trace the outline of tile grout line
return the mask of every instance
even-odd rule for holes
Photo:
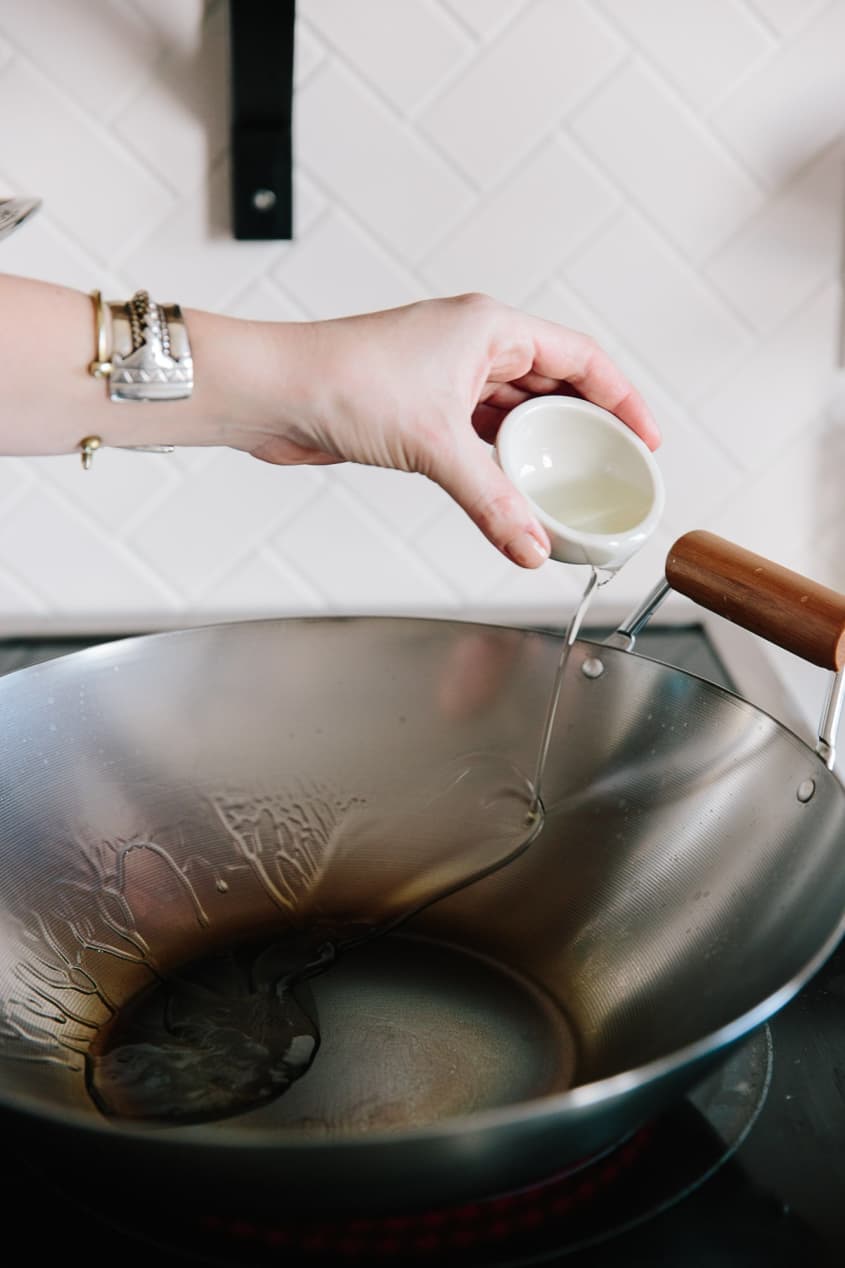
[[[840,134],[820,150],[815,152],[793,172],[785,183],[769,191],[764,203],[722,240],[713,252],[702,258],[700,265],[700,271],[710,268],[722,252],[729,249],[739,238],[751,228],[754,222],[771,210],[773,204],[789,193],[806,178],[815,167],[827,161],[836,149],[841,149],[845,158],[845,140]],[[845,176],[840,183],[845,194]]]
[[[448,579],[438,572],[428,560],[420,554],[415,553],[409,542],[397,534],[390,533],[390,539],[398,548],[399,554],[408,560],[437,584],[438,588],[447,592],[444,597],[459,604],[463,601],[463,597]],[[338,486],[339,495],[365,523],[376,530],[380,536],[384,536],[386,529],[389,533],[390,526],[373,513],[369,507],[344,486]],[[490,549],[496,550],[491,544]]]
[[[756,335],[755,346],[744,360],[746,362],[759,351],[761,346],[777,339],[792,320],[800,316],[800,314],[814,305],[828,289],[839,285],[837,279],[828,277],[822,280],[805,299],[762,335]],[[690,401],[690,408],[697,412],[716,392],[712,390],[715,384],[709,383]],[[729,377],[733,376],[741,367],[738,363],[732,370]],[[836,368],[832,364],[831,372]]]
[[[234,564],[212,573],[189,596],[192,601],[199,599],[212,587],[218,584],[237,567],[256,549],[270,549],[270,538],[283,530],[285,525],[293,521],[318,499],[325,489],[325,482],[320,482],[292,511],[282,508],[277,516],[268,523],[262,524],[248,540],[245,549],[239,553]],[[291,569],[294,575],[298,575],[297,570]],[[305,583],[307,588],[314,589]]]
[[[320,214],[314,224],[328,220],[333,212],[332,203],[343,212],[361,233],[365,240],[373,242],[389,260],[392,264],[397,263],[420,288],[424,292],[424,296],[429,296],[431,289],[429,283],[417,271],[417,266],[397,256],[392,247],[388,246],[370,224],[365,221],[345,202],[331,193],[328,187],[323,185],[318,175],[303,163],[302,169],[329,205]],[[313,225],[306,231],[310,235]]]
[[[667,248],[690,274],[694,275],[703,290],[717,305],[721,305],[727,314],[733,318],[746,334],[753,336],[755,332],[750,320],[734,308],[732,302],[725,298],[702,273],[700,268],[679,243],[669,237],[666,232],[654,219],[649,209],[622,187],[614,177],[609,174],[605,168],[597,165],[581,139],[567,130],[565,134],[582,159],[593,171],[602,173],[609,185],[613,188],[623,205],[628,204],[631,210],[638,214],[654,235],[659,239],[661,246]]]
[[[84,121],[92,133],[96,134],[98,140],[109,148],[120,152],[123,141],[118,142],[110,126],[100,121],[97,117],[90,114],[65,88],[49,77],[25,50],[13,45],[15,57],[42,85],[46,84],[69,108],[70,112],[78,119]],[[133,155],[146,177],[159,188],[160,192],[175,196],[179,196],[146,161],[143,156]]]
[[[363,77],[358,70],[341,51],[331,47],[325,74],[334,65],[347,75],[371,102],[378,103],[380,109],[386,111],[391,120],[400,126],[405,133],[410,131],[422,150],[426,150],[452,172],[467,192],[482,194],[466,171],[462,169],[448,153],[440,150],[430,137],[419,129],[409,127],[410,120],[403,116],[395,104],[379,89],[378,85]]]
[[[45,494],[57,504],[61,510],[93,533],[93,535],[132,563],[140,574],[144,575],[160,593],[163,600],[170,605],[178,606],[184,603],[184,597],[179,595],[142,557],[137,555],[126,542],[117,537],[103,539],[102,527],[96,519],[89,514],[59,486],[52,484],[48,487],[36,480],[39,494]],[[64,455],[71,459],[79,455]]]
[[[682,401],[674,390],[663,379],[660,369],[656,367],[633,346],[624,335],[620,335],[616,328],[611,325],[611,332],[615,343],[637,368],[642,367],[646,374],[653,378],[657,386],[678,409],[687,425],[695,432],[702,433],[716,452],[730,464],[736,464],[736,458],[724,445],[720,437],[713,435],[696,415],[693,406]],[[557,282],[572,290],[578,300],[592,312],[593,308],[590,301],[576,284],[567,278],[552,278]]]
[[[451,5],[444,5],[441,0],[435,0],[440,10],[448,10],[456,24],[465,28],[480,48],[488,47],[498,39],[509,27],[515,23],[520,15],[525,12],[532,0],[516,0],[516,6],[514,12],[506,16],[504,20],[494,25],[491,31],[485,35],[480,34],[467,23],[465,19],[459,16],[459,9],[453,9]]]

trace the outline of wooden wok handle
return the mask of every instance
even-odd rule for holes
[[[692,531],[679,538],[669,551],[666,563],[666,579],[673,589],[723,617],[823,668],[839,671],[845,663],[845,596],[706,531]]]

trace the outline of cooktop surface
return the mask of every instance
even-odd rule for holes
[[[157,1211],[154,1175],[142,1211],[121,1192],[119,1176],[109,1191],[92,1192],[83,1175],[54,1175],[48,1159],[29,1157],[25,1141],[5,1134],[3,1195],[8,1227],[25,1231],[29,1251],[45,1261],[77,1251],[88,1258],[108,1255],[127,1268],[154,1263],[166,1268],[195,1263],[251,1264],[452,1264],[488,1268],[544,1263],[579,1268],[680,1265],[686,1268],[825,1268],[845,1262],[845,946],[843,942],[799,995],[746,1041],[720,1070],[667,1112],[605,1154],[526,1189],[458,1207],[325,1223],[316,1218],[282,1219],[277,1212],[207,1209],[186,1178],[188,1218],[175,1220]],[[638,652],[731,688],[734,684],[700,625],[649,628],[638,639]],[[0,674],[71,652],[103,639],[0,641]],[[584,636],[601,640],[609,631],[591,630]]]

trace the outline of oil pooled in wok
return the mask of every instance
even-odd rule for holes
[[[542,777],[567,658],[600,579],[592,568],[583,595],[569,622],[541,736],[533,784],[480,754],[456,764],[444,786],[418,792],[409,806],[395,805],[350,821],[341,850],[363,834],[399,840],[424,862],[398,896],[399,909],[362,930],[334,926],[261,946],[242,947],[205,958],[146,991],[119,1015],[86,1055],[87,1087],[101,1110],[108,1115],[168,1122],[198,1122],[244,1112],[277,1097],[309,1068],[320,1042],[319,1023],[306,979],[329,968],[339,952],[385,933],[434,901],[507,864],[531,842],[542,827]],[[484,840],[484,853],[467,852],[473,863],[456,879],[453,862],[466,850],[467,833]]]
[[[445,788],[388,814],[356,811],[340,822],[338,854],[365,857],[377,847],[382,856],[398,840],[412,858],[429,859],[428,868],[411,867],[401,881],[379,896],[370,896],[371,914],[367,920],[351,912],[344,919],[317,913],[297,930],[258,944],[241,945],[206,956],[156,981],[122,1008],[86,1053],[86,1082],[93,1100],[105,1115],[175,1124],[208,1121],[251,1110],[278,1096],[308,1069],[320,1044],[319,1021],[307,984],[310,977],[328,970],[337,956],[388,932],[430,903],[503,865],[533,841],[541,823],[527,778],[495,759],[478,756],[459,764]],[[331,900],[330,881],[323,883],[324,903]],[[365,891],[369,872],[364,865],[359,882]],[[455,860],[464,857],[470,862],[456,871]],[[478,846],[467,849],[468,833]]]
[[[87,1055],[87,1085],[94,1100],[104,1113],[126,1118],[176,1122],[194,1122],[219,1118],[246,1111],[276,1097],[308,1068],[320,1042],[317,1022],[309,1011],[305,978],[331,961],[330,949],[311,963],[294,941],[261,947],[243,947],[217,953],[191,965],[136,997]]]

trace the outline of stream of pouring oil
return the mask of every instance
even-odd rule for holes
[[[577,638],[595,592],[600,583],[598,570],[592,567],[584,592],[568,624],[558,665],[549,700],[540,743],[533,781],[534,810],[542,814],[542,788],[545,769],[567,663],[572,648]]]
[[[592,568],[586,588],[569,622],[546,711],[532,784],[526,778],[520,790],[504,786],[494,798],[484,791],[491,770],[469,764],[436,797],[413,812],[431,833],[454,823],[475,823],[495,859],[481,863],[467,876],[446,884],[435,874],[417,887],[405,910],[363,931],[332,928],[214,953],[157,982],[123,1008],[86,1053],[86,1083],[93,1102],[108,1116],[174,1125],[215,1120],[245,1112],[276,1098],[308,1069],[320,1045],[319,1025],[307,980],[329,969],[338,955],[395,929],[427,906],[508,865],[533,842],[543,825],[542,785],[567,662],[600,578]]]

